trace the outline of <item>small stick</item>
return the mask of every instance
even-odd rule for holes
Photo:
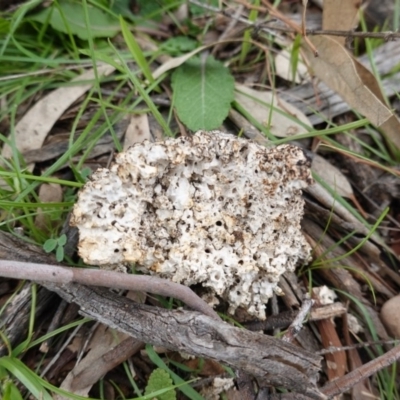
[[[365,364],[342,377],[337,378],[336,380],[325,385],[321,390],[324,394],[330,398],[343,393],[350,389],[357,383],[367,378],[378,371],[395,363],[400,357],[400,344],[383,355]]]
[[[0,260],[0,276],[9,278],[51,282],[60,284],[77,283],[90,286],[98,286],[118,289],[148,292],[153,294],[176,298],[182,301],[193,309],[211,317],[215,319],[220,319],[217,313],[203,300],[194,293],[189,287],[160,278],[152,276],[142,275],[130,275],[112,271],[66,267],[62,267],[48,264],[41,264],[4,260]]]
[[[317,352],[318,355],[323,355],[341,351],[353,350],[356,349],[379,345],[398,344],[400,340],[393,339],[395,340],[381,340],[362,343],[355,343],[351,345],[338,347],[332,346],[326,348]]]
[[[293,341],[298,334],[302,328],[303,322],[309,312],[311,308],[314,303],[314,300],[310,299],[305,299],[298,313],[293,321],[289,327],[286,333],[282,338],[283,341],[288,342],[293,342]]]

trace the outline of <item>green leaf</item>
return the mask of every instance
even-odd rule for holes
[[[176,37],[172,37],[168,39],[164,42],[159,47],[161,51],[169,54],[172,56],[179,56],[194,50],[198,46],[198,42],[186,36],[178,36]]]
[[[149,395],[161,389],[167,388],[173,385],[172,379],[168,373],[164,370],[160,368],[156,368],[152,373],[149,378],[145,391],[145,395]],[[157,400],[176,400],[176,394],[175,390],[170,390],[166,392],[157,396]]]
[[[77,2],[70,0],[59,0],[57,7],[55,3],[50,7],[48,7],[30,18],[43,24],[49,21],[51,26],[56,30],[65,33],[71,33],[79,37],[84,40],[88,40],[91,36],[93,38],[100,37],[113,37],[118,33],[119,29],[118,20],[114,17],[95,7],[88,4],[90,29],[87,29],[84,12],[81,2]]]
[[[61,235],[58,239],[57,242],[59,246],[64,246],[67,242],[67,238],[66,234]]]
[[[194,400],[205,400],[196,390],[191,387],[188,383],[185,386],[185,381],[178,375],[171,371],[164,362],[154,350],[150,344],[146,344],[146,351],[151,361],[160,368],[166,371],[171,377],[176,385],[184,385],[179,387],[179,390],[183,392],[189,399]]]
[[[12,381],[6,381],[3,385],[3,395],[2,399],[5,400],[23,400],[23,398],[20,392],[16,386]]]
[[[228,69],[220,62],[210,56],[205,61],[198,57],[192,58],[175,70],[172,76],[172,85],[174,92],[174,103],[179,117],[184,124],[190,129],[194,131],[201,129],[206,130],[210,130],[218,128],[227,116],[234,98],[234,80]]]
[[[6,369],[0,366],[0,380],[4,380],[8,375]]]
[[[131,6],[131,0],[113,0],[111,6],[111,10],[114,14],[119,15],[126,18],[132,19],[136,16],[132,13]]]
[[[64,248],[62,246],[58,246],[56,252],[56,259],[59,263],[60,262],[64,259]]]
[[[46,253],[50,253],[51,252],[56,248],[57,244],[58,244],[56,239],[49,239],[44,243],[43,248]]]
[[[89,176],[91,175],[92,171],[89,167],[85,167],[83,168],[82,168],[81,172],[81,176],[84,182],[85,181],[86,181]]]
[[[209,11],[204,7],[199,6],[189,2],[189,10],[193,17],[197,17],[205,15]],[[208,0],[206,4],[209,6],[211,6],[217,8],[219,7],[219,0]]]

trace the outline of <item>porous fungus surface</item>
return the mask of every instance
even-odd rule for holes
[[[78,227],[80,236],[79,253],[86,263],[98,265],[118,265],[135,262],[137,269],[188,285],[201,284],[209,290],[209,301],[215,300],[215,294],[228,301],[231,313],[238,307],[245,307],[251,315],[265,318],[265,304],[275,291],[279,294],[278,280],[286,270],[293,271],[297,263],[309,259],[310,248],[301,231],[300,226],[304,204],[300,190],[312,183],[308,162],[300,148],[290,145],[265,148],[253,142],[217,131],[207,132],[200,131],[191,137],[170,138],[162,142],[145,142],[134,145],[125,152],[118,154],[111,169],[98,169],[81,191],[74,207],[71,224]]]

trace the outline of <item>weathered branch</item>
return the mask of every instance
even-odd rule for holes
[[[81,306],[81,314],[99,321],[111,327],[128,334],[144,342],[162,346],[172,350],[183,351],[196,356],[214,359],[224,362],[253,376],[258,377],[263,384],[287,388],[315,399],[324,399],[314,383],[320,368],[320,361],[319,357],[294,345],[269,336],[237,328],[224,322],[218,321],[203,314],[182,310],[171,311],[136,303],[104,289],[87,287],[76,284],[59,285],[46,282],[45,287],[57,293],[68,302],[73,302]]]

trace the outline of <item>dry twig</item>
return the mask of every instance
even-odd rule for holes
[[[287,342],[293,342],[293,341],[300,331],[302,327],[304,319],[305,319],[310,310],[314,303],[315,302],[311,299],[305,299],[303,302],[302,306],[295,318],[289,327],[286,333],[283,337],[282,340],[286,341]]]
[[[164,296],[176,298],[184,302],[190,307],[215,319],[219,319],[218,314],[205,302],[192,291],[189,287],[156,277],[144,275],[131,275],[123,274],[118,272],[92,269],[67,268],[48,264],[41,264],[4,260],[0,260],[0,276],[17,279],[26,279],[39,282],[42,281],[62,284],[77,283],[93,286],[107,287],[117,289],[142,291]]]
[[[322,388],[322,392],[330,398],[345,392],[350,389],[359,382],[369,377],[380,370],[393,364],[400,358],[400,345],[394,348],[383,355],[367,363],[344,376],[339,378],[334,381],[329,383]]]

